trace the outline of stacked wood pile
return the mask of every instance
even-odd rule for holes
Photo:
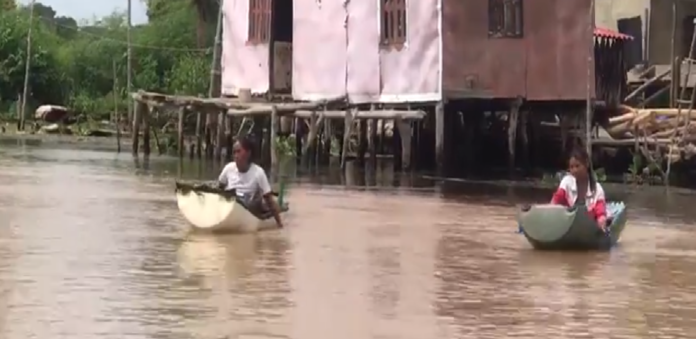
[[[696,155],[696,109],[692,110],[673,108],[647,109],[638,109],[627,106],[621,106],[621,114],[609,119],[609,125],[606,130],[614,140],[602,143],[607,145],[626,146],[633,145],[645,155],[647,148],[653,148],[652,153],[660,153],[660,157],[673,163]]]

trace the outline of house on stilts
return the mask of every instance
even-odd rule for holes
[[[625,72],[611,70],[623,68],[622,49],[616,44],[630,37],[607,29],[594,29],[594,15],[590,15],[592,0],[336,0],[224,0],[223,8],[222,94],[236,97],[243,89],[256,93],[289,93],[298,102],[346,96],[352,104],[381,105],[399,108],[418,107],[430,112],[425,120],[414,124],[415,144],[420,162],[429,163],[440,170],[459,169],[488,151],[488,144],[479,139],[484,125],[490,132],[495,124],[503,122],[504,161],[514,166],[516,150],[529,143],[528,132],[541,123],[545,114],[557,116],[561,110],[584,118],[586,102],[616,104],[624,86]]]

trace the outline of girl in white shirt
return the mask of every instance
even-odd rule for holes
[[[588,211],[595,219],[602,230],[605,230],[607,223],[607,218],[605,194],[601,185],[597,183],[591,170],[590,158],[587,152],[583,149],[577,149],[571,153],[569,160],[569,174],[564,177],[552,198],[552,203],[569,207],[574,206],[578,203],[583,203],[587,206]]]

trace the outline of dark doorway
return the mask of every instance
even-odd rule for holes
[[[683,19],[682,26],[682,57],[688,57],[691,51],[690,51],[692,39],[694,32],[694,20],[696,16],[691,15]],[[692,55],[696,55],[696,53],[691,53]]]
[[[628,70],[632,69],[635,65],[643,63],[643,40],[643,24],[641,16],[637,16],[631,18],[621,19],[617,21],[618,32],[632,36],[634,40],[626,41],[624,44],[624,59]]]
[[[273,16],[272,23],[273,35],[275,41],[286,42],[292,43],[293,39],[293,0],[273,0],[272,5],[272,10]]]
[[[293,0],[272,0],[272,21],[271,19],[272,39],[270,48],[271,56],[271,83],[273,87],[273,91],[277,93],[291,93],[292,65],[293,19]]]

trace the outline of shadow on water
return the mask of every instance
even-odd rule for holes
[[[394,173],[386,161],[374,169],[358,170],[351,162],[345,176],[335,166],[315,171],[288,166],[279,176],[290,182],[289,197],[293,205],[282,231],[240,236],[191,235],[177,210],[172,191],[173,180],[212,180],[223,165],[155,156],[147,160],[113,153],[108,147],[0,139],[0,335],[3,339],[46,338],[339,338],[460,338],[657,337],[690,338],[696,313],[696,249],[694,199],[692,191],[605,185],[610,198],[628,202],[631,218],[619,247],[609,253],[554,253],[533,251],[523,238],[514,232],[517,205],[548,201],[553,189],[512,182],[439,183],[419,175]]]

